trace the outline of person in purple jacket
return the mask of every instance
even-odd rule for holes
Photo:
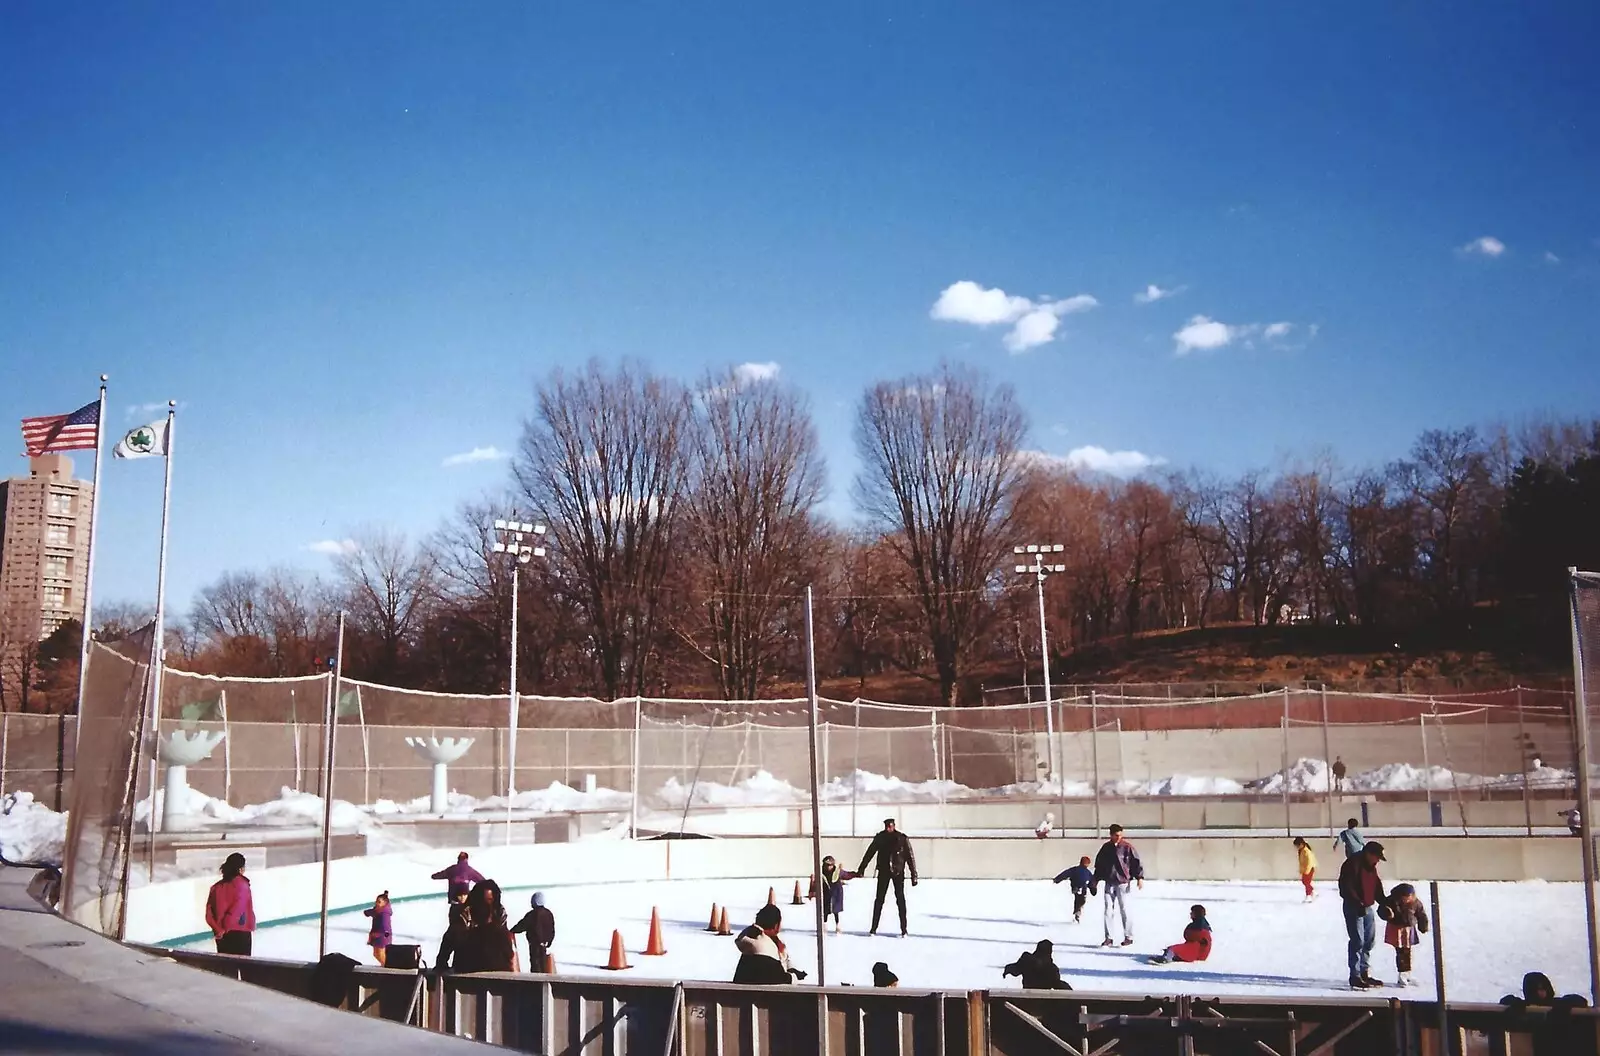
[[[1120,912],[1123,937],[1121,945],[1126,947],[1134,942],[1126,902],[1126,888],[1132,882],[1142,890],[1144,879],[1142,864],[1132,844],[1124,839],[1122,826],[1114,824],[1109,829],[1109,838],[1097,854],[1094,865],[1094,880],[1103,887],[1105,936],[1102,946],[1113,946],[1112,927],[1113,921]]]
[[[384,891],[377,896],[373,906],[363,911],[372,921],[367,942],[372,949],[377,965],[386,966],[387,949],[392,943],[392,908],[388,892]]]
[[[463,851],[458,854],[457,863],[431,875],[431,879],[448,881],[447,897],[454,902],[458,894],[470,890],[474,885],[486,879],[468,863],[468,852]]]

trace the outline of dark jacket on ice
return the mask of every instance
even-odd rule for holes
[[[1064,870],[1055,877],[1053,882],[1058,884],[1064,881],[1069,883],[1071,890],[1075,893],[1085,892],[1091,895],[1097,894],[1097,886],[1094,872],[1088,868],[1081,865],[1077,865]]]
[[[510,929],[512,934],[527,934],[530,954],[529,970],[535,972],[543,972],[545,968],[544,960],[555,937],[555,919],[552,911],[541,904],[537,904]]]
[[[1544,973],[1532,972],[1525,974],[1522,995],[1506,995],[1500,1002],[1510,1014],[1517,1015],[1533,1010],[1546,1013],[1541,1020],[1530,1024],[1533,1056],[1575,1056],[1596,1051],[1593,1030],[1587,1023],[1575,1022],[1569,1013],[1574,1009],[1589,1007],[1585,997],[1575,994],[1556,997],[1552,983]]]
[[[1142,864],[1132,844],[1125,839],[1120,843],[1106,842],[1097,854],[1094,871],[1094,881],[1108,885],[1122,886],[1145,877]]]
[[[1375,865],[1365,853],[1345,860],[1341,869],[1338,882],[1339,895],[1346,905],[1364,910],[1385,899],[1386,894]]]
[[[1033,951],[1023,953],[1018,959],[1003,968],[1003,978],[1013,975],[1019,976],[1022,989],[1033,990],[1071,990],[1070,986],[1062,979],[1059,968],[1053,963],[1053,943],[1049,940],[1041,940]]]
[[[448,881],[448,896],[452,898],[460,891],[469,889],[472,885],[480,883],[486,878],[464,860],[431,875],[431,879]]]
[[[477,972],[504,972],[512,970],[515,958],[515,942],[507,926],[507,919],[498,885],[492,880],[484,880],[475,885],[468,902],[469,926],[455,953],[456,971],[464,973]],[[492,890],[492,902],[487,895]]]
[[[909,839],[903,832],[883,830],[875,835],[857,870],[857,875],[864,875],[870,862],[875,856],[878,861],[878,875],[886,874],[896,877],[904,877],[908,872],[914,883],[918,879],[917,869]]]

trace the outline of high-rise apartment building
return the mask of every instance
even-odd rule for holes
[[[67,456],[52,454],[31,458],[29,476],[0,481],[0,619],[5,620],[10,633],[3,636],[14,640],[28,633],[42,640],[69,620],[82,618],[87,584],[92,483],[73,479],[73,463]]]

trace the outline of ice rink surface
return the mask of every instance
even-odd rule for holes
[[[842,935],[827,934],[828,983],[870,984],[872,963],[885,960],[906,987],[963,989],[1016,986],[1016,978],[1002,979],[1001,968],[1043,937],[1054,941],[1056,962],[1075,989],[1142,994],[1322,996],[1346,990],[1346,938],[1334,883],[1318,882],[1318,897],[1307,905],[1298,882],[1150,882],[1129,897],[1135,945],[1102,949],[1101,900],[1091,898],[1081,923],[1072,923],[1070,892],[1048,881],[929,880],[908,890],[910,938],[899,938],[891,890],[879,936],[868,937],[875,881],[864,877],[847,883]],[[705,933],[713,902],[728,905],[734,932],[751,921],[772,887],[784,914],[783,933],[793,963],[817,981],[813,905],[790,906],[795,876],[760,880],[667,881],[549,885],[542,888],[558,924],[553,952],[559,973],[662,979],[730,980],[738,957],[731,938]],[[1547,972],[1561,992],[1584,990],[1587,975],[1581,884],[1536,882],[1442,884],[1447,990],[1452,1001],[1492,1002],[1517,989],[1526,971]],[[395,943],[420,943],[431,964],[447,918],[443,891],[435,898],[398,902],[394,908]],[[1180,939],[1191,903],[1205,904],[1215,937],[1214,955],[1203,964],[1151,966],[1143,959]],[[255,936],[256,956],[303,961],[317,957],[317,923],[263,927]],[[330,947],[370,964],[366,919],[357,909],[330,917]],[[1434,977],[1431,939],[1425,936],[1413,970],[1422,988],[1373,992],[1431,998]],[[621,930],[632,967],[624,973],[604,972],[613,928]],[[652,906],[660,910],[668,954],[643,957]],[[1387,983],[1394,983],[1394,950],[1382,943],[1382,922],[1371,973]],[[527,910],[532,889],[502,876],[513,921]],[[1414,881],[1424,902],[1427,884]],[[1410,878],[1385,876],[1386,885]]]

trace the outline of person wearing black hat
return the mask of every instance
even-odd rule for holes
[[[1377,905],[1386,899],[1386,892],[1377,871],[1377,863],[1386,860],[1383,845],[1376,841],[1367,841],[1359,854],[1346,859],[1340,873],[1338,884],[1349,943],[1347,955],[1350,986],[1354,989],[1374,989],[1384,985],[1369,974],[1370,955],[1377,938]]]
[[[252,937],[256,924],[249,880],[243,875],[247,859],[240,853],[234,852],[227,857],[221,867],[222,878],[210,887],[205,908],[205,921],[213,932],[217,953],[250,956],[252,951]]]
[[[898,987],[899,981],[898,976],[893,973],[885,962],[879,961],[872,966],[873,980],[873,987],[893,988]]]
[[[1025,952],[1015,961],[1003,968],[1002,978],[1014,975],[1019,976],[1022,989],[1034,990],[1071,990],[1070,986],[1062,978],[1058,967],[1053,962],[1053,944],[1051,940],[1045,939],[1039,941],[1033,951]]]
[[[860,864],[856,874],[864,875],[870,862],[876,856],[878,865],[876,894],[869,934],[876,934],[889,887],[893,884],[902,938],[908,934],[904,881],[908,870],[913,888],[918,884],[917,868],[909,840],[904,833],[897,832],[895,818],[885,818],[884,829],[875,835]]]

